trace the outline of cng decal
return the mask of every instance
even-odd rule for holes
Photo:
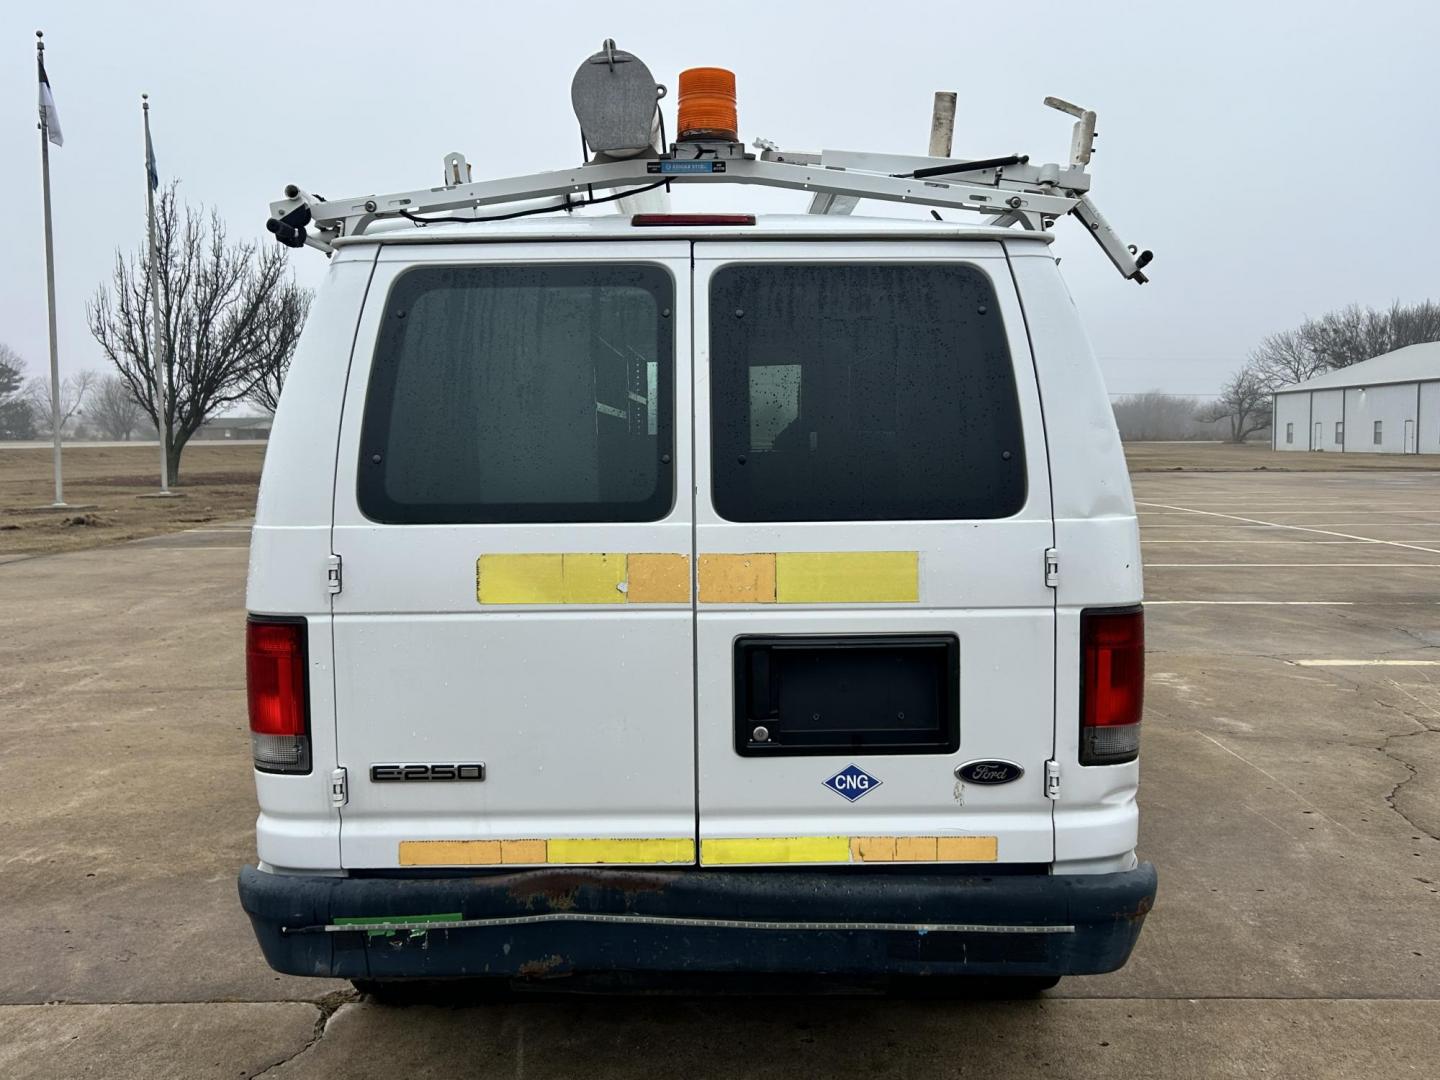
[[[852,763],[823,782],[826,787],[853,803],[875,788],[881,785],[881,781]]]

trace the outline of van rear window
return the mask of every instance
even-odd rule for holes
[[[418,268],[401,275],[388,298],[371,373],[363,420],[357,488],[359,507],[368,518],[389,523],[542,523],[659,520],[673,505],[673,402],[672,279],[655,265],[563,265]]]
[[[715,273],[710,286],[712,482],[715,511],[732,521],[813,521],[999,518],[1018,512],[1026,498],[1025,457],[1013,367],[990,279],[975,267],[958,264],[765,264],[726,266]]]

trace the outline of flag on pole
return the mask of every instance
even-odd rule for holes
[[[159,188],[158,166],[152,144],[148,121],[148,112],[145,127],[146,167],[149,185],[152,192]]]
[[[63,136],[57,110],[43,62],[43,55],[39,59],[39,107],[44,120],[50,141],[58,146],[63,146]]]

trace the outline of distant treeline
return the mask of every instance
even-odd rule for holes
[[[1224,423],[1200,418],[1208,402],[1200,398],[1152,390],[1147,392],[1120,396],[1111,401],[1122,441],[1139,441],[1215,440],[1230,437]]]

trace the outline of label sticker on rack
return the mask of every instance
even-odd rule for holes
[[[647,162],[647,172],[651,174],[671,175],[705,173],[725,173],[727,164],[721,160],[684,160],[680,161],[667,160]]]
[[[823,784],[852,803],[863,797],[876,787],[880,786],[882,782],[852,763],[844,769],[825,780]]]

